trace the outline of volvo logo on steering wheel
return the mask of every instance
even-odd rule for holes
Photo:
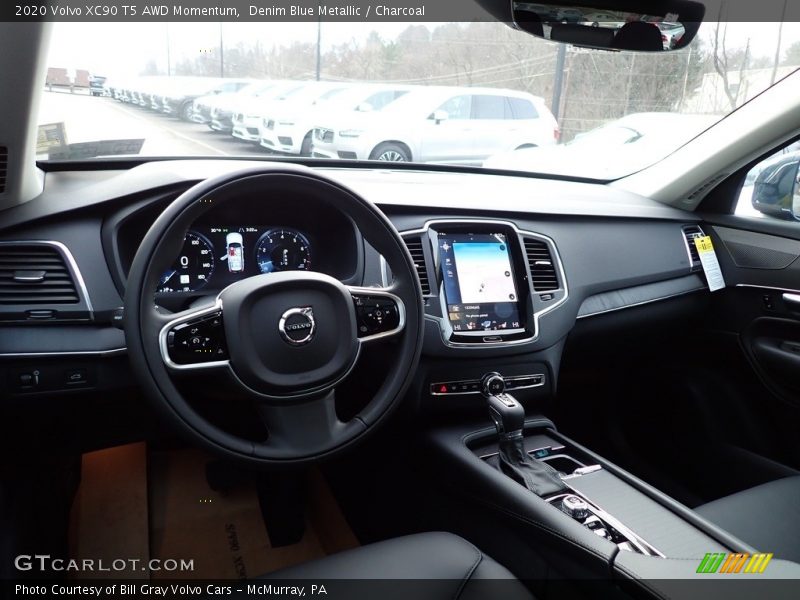
[[[305,345],[311,341],[315,332],[316,326],[313,314],[313,309],[310,307],[298,307],[292,308],[284,312],[281,317],[278,326],[278,330],[285,341],[291,345],[298,346]]]

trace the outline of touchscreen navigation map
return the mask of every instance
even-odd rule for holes
[[[510,259],[504,242],[454,242],[452,248],[458,271],[458,283],[462,303],[505,302],[516,300],[516,291],[511,272]]]
[[[504,234],[450,234],[440,233],[438,242],[448,317],[454,332],[517,330],[521,327],[519,316],[519,301],[509,248]]]

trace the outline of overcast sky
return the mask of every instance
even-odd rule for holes
[[[47,65],[54,67],[86,69],[99,74],[127,76],[139,74],[149,59],[154,59],[162,69],[166,71],[167,42],[169,38],[170,58],[173,65],[182,59],[219,46],[221,27],[224,46],[234,46],[240,42],[260,40],[267,47],[289,44],[295,41],[303,41],[316,44],[317,22],[284,23],[185,23],[54,23]],[[393,39],[407,27],[409,23],[323,23],[322,28],[322,50],[355,39],[362,40],[373,30],[378,31],[383,38]]]
[[[97,74],[122,77],[139,74],[150,59],[156,60],[159,67],[166,72],[167,40],[169,39],[171,63],[175,64],[183,58],[218,47],[221,27],[224,46],[234,46],[241,41],[260,39],[265,46],[289,44],[294,41],[316,42],[317,24],[313,22],[291,23],[236,23],[77,23],[54,23],[49,55],[48,66],[72,69],[86,69]],[[352,39],[363,40],[373,29],[386,39],[394,39],[409,23],[360,23],[322,23],[322,41],[323,51],[333,45],[344,43]],[[750,39],[752,53],[757,56],[774,56],[778,23],[729,23],[728,28],[728,48],[742,46]],[[800,39],[800,23],[794,22],[784,24],[782,48],[786,48]],[[713,25],[705,22],[700,35],[709,35]],[[437,24],[427,24],[430,29]]]

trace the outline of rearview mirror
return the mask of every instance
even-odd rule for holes
[[[788,220],[800,220],[800,152],[792,152],[779,156],[765,165],[754,181],[752,196],[752,204],[755,209],[767,215]]]
[[[442,110],[436,110],[433,114],[433,119],[437,125],[442,122],[447,120],[449,116],[447,111]]]
[[[359,104],[357,108],[358,113],[359,112],[370,112],[373,110],[373,106],[368,102],[364,102],[360,104]]]
[[[642,13],[642,3],[629,0],[579,0],[575,3],[560,0],[556,3],[533,3],[513,0],[513,24],[519,29],[538,37],[583,47],[616,50],[659,52],[674,50],[687,46],[696,35],[705,13],[705,5],[687,0],[655,0],[648,4],[647,14]]]

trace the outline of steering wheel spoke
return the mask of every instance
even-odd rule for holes
[[[367,288],[352,286],[348,286],[348,290],[352,296],[356,312],[357,324],[357,336],[361,343],[365,343],[398,335],[405,329],[406,313],[403,301],[389,288]]]
[[[168,315],[159,313],[158,320],[161,324],[159,335],[159,348],[163,362],[173,371],[215,368],[229,366],[229,356],[226,343],[221,302],[218,301],[209,306],[191,309]]]
[[[267,452],[272,456],[280,457],[281,452],[290,457],[305,454],[317,454],[327,452],[344,436],[354,430],[365,429],[365,424],[358,419],[345,423],[338,418],[335,408],[336,392],[332,390],[323,395],[301,402],[276,405],[261,402],[257,403],[257,409],[263,423],[270,435],[264,445]]]

